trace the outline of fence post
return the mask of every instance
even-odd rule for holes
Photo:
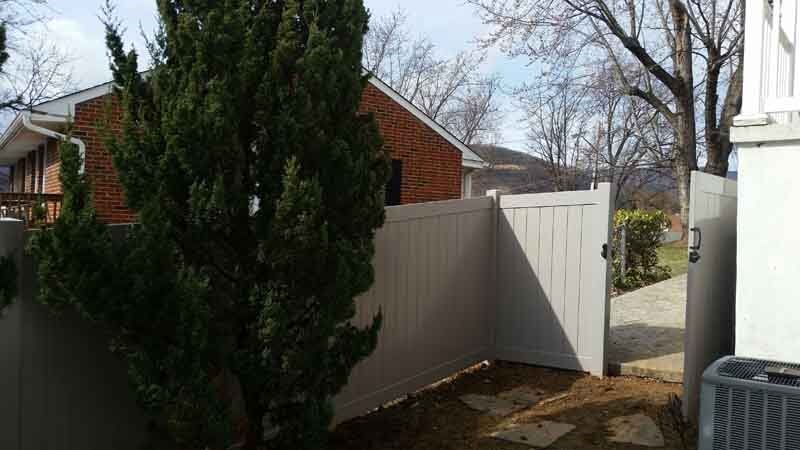
[[[500,191],[495,189],[486,191],[486,196],[493,199],[492,231],[491,236],[491,271],[492,269],[490,289],[492,299],[496,297],[498,288],[498,268],[499,264],[498,245],[498,239],[501,195]],[[496,357],[496,341],[498,317],[498,308],[494,308],[494,313],[491,317],[490,332],[490,356],[493,361]],[[487,299],[487,304],[495,304],[491,299]]]

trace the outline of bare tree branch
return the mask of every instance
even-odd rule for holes
[[[450,60],[437,57],[434,46],[427,37],[412,39],[407,26],[407,17],[401,10],[374,21],[365,39],[364,50],[364,64],[366,68],[391,86],[429,116],[441,124],[466,144],[489,141],[496,138],[502,113],[499,106],[500,80],[496,75],[486,76],[479,71],[484,58],[481,51],[463,51]]]

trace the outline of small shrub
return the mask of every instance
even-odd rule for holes
[[[661,244],[661,238],[665,229],[670,223],[668,216],[662,211],[628,210],[618,210],[615,215],[614,228],[614,237],[613,280],[615,289],[628,290],[641,287],[670,278],[671,274],[670,267],[659,265],[657,250]],[[622,254],[621,241],[623,228],[625,232],[625,255]],[[626,258],[626,271],[622,273],[622,257]]]

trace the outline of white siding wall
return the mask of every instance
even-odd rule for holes
[[[792,144],[769,143],[762,146],[739,146],[739,186],[737,307],[736,312],[736,355],[787,361],[800,361],[800,340],[797,333],[800,320],[800,230],[800,180],[798,173],[800,166],[800,141]]]

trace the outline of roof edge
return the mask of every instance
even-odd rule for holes
[[[386,83],[372,73],[364,69],[365,74],[369,76],[369,82],[374,86],[401,106],[459,150],[462,152],[462,165],[467,167],[476,168],[484,168],[489,165],[463,142],[446,129]]]
[[[369,77],[369,82],[380,91],[389,97],[459,150],[462,154],[462,166],[470,168],[485,168],[489,165],[462,141],[412,103],[402,95],[367,69],[363,68],[363,73]],[[66,116],[74,115],[74,105],[80,103],[109,94],[114,81],[111,81],[80,90],[37,105],[32,108],[34,114],[40,110],[46,114],[62,114]],[[21,128],[21,116],[24,112],[17,115],[0,137],[0,152]],[[72,102],[64,103],[72,98]]]

